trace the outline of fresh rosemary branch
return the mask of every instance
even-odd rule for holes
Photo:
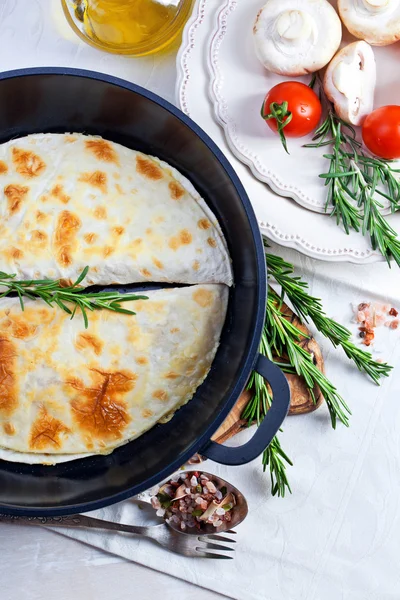
[[[288,364],[279,361],[279,365],[284,372],[295,373],[304,379],[312,397],[314,396],[313,387],[318,386],[326,402],[331,418],[332,427],[336,428],[338,418],[344,425],[348,426],[348,415],[352,413],[334,386],[316,366],[313,361],[313,357],[303,348],[298,344],[304,337],[304,333],[284,317],[281,310],[282,301],[276,292],[271,290],[268,296],[265,327],[270,346],[270,351],[275,355],[283,359],[288,358]]]
[[[262,457],[262,461],[264,472],[269,466],[271,481],[271,487],[272,495],[277,495],[284,498],[286,489],[291,493],[290,485],[286,473],[286,464],[291,466],[294,465],[282,449],[279,439],[276,435],[264,452]],[[255,372],[253,372],[249,381],[248,386],[254,393],[252,399],[247,405],[242,414],[242,418],[247,419],[250,425],[255,421],[259,425],[270,407],[272,399],[269,389],[262,376]],[[265,342],[265,332],[261,343]]]
[[[41,299],[50,306],[56,305],[67,313],[71,315],[71,319],[75,316],[77,309],[81,311],[86,329],[88,325],[88,319],[87,312],[99,309],[105,309],[126,314],[135,315],[133,311],[123,308],[120,303],[136,300],[147,299],[147,296],[132,294],[122,294],[116,291],[104,292],[85,292],[81,284],[90,269],[87,265],[75,282],[70,285],[64,286],[60,280],[53,280],[47,279],[23,281],[16,280],[16,275],[0,272],[0,289],[7,288],[0,295],[0,299],[12,293],[17,294],[22,310],[24,310],[24,296],[34,300]],[[71,309],[67,304],[72,305]]]
[[[363,350],[354,344],[351,340],[351,331],[327,316],[323,309],[321,300],[309,294],[308,289],[308,284],[299,277],[293,275],[294,268],[291,264],[286,262],[281,258],[267,252],[267,258],[269,274],[282,288],[282,300],[287,297],[291,303],[296,313],[306,322],[312,321],[317,329],[336,347],[341,346],[347,357],[354,362],[358,369],[369,376],[377,385],[381,377],[387,377],[393,367],[386,364],[376,362],[370,353]]]
[[[363,235],[369,234],[372,248],[380,251],[389,264],[392,257],[400,267],[400,241],[397,235],[381,212],[383,205],[379,198],[388,200],[392,213],[400,209],[400,182],[397,175],[400,171],[394,167],[392,162],[369,155],[363,151],[361,143],[356,139],[355,130],[336,115],[330,106],[326,119],[316,131],[312,143],[304,146],[310,148],[317,148],[331,145],[331,152],[323,156],[329,160],[329,171],[320,175],[328,189],[326,208],[333,206],[331,215],[336,217],[337,224],[342,224],[347,234],[352,230],[361,231]]]
[[[316,328],[336,347],[340,346],[361,372],[367,374],[377,385],[381,378],[389,375],[391,366],[374,361],[371,354],[357,347],[351,340],[351,332],[332,319],[326,316],[320,299],[310,295],[308,291],[308,284],[299,277],[293,275],[294,270],[293,266],[277,256],[268,252],[268,246],[265,242],[269,279],[274,279],[280,286],[282,290],[280,297],[275,291],[270,290],[266,314],[266,320],[259,351],[271,360],[279,361],[279,365],[286,373],[295,373],[303,377],[312,397],[314,388],[318,386],[327,403],[331,418],[332,426],[335,427],[338,419],[347,426],[350,410],[333,385],[319,370],[314,364],[311,356],[299,343],[306,335],[285,318],[282,301],[287,297],[299,317],[307,323],[310,319]],[[264,470],[269,467],[273,495],[284,496],[286,490],[291,491],[286,472],[286,467],[293,464],[281,447],[278,437],[275,437],[265,452],[262,459]],[[253,392],[253,396],[242,413],[242,417],[248,420],[250,425],[255,421],[259,424],[265,415],[273,399],[267,384],[259,374],[253,372],[247,387]]]
[[[264,472],[269,466],[271,481],[271,485],[272,495],[277,495],[284,498],[286,489],[291,493],[291,489],[286,474],[286,463],[291,466],[293,464],[281,447],[278,437],[276,435],[264,452],[262,457],[262,461]],[[271,405],[272,399],[269,389],[261,375],[253,371],[248,383],[247,389],[251,389],[253,393],[252,398],[246,406],[242,414],[242,418],[248,420],[249,426],[255,422],[259,425],[269,409]],[[260,352],[272,360],[272,356],[264,328],[260,344]]]

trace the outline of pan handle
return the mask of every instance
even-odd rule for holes
[[[199,451],[200,454],[219,463],[227,465],[239,465],[248,463],[260,455],[270,443],[277,432],[287,414],[290,404],[290,389],[287,381],[283,373],[277,366],[264,356],[259,353],[254,369],[267,380],[272,390],[274,400],[267,414],[251,440],[239,447],[227,447],[210,440],[207,445]]]

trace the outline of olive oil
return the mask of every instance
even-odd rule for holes
[[[91,44],[114,53],[137,55],[147,54],[158,51],[171,44],[181,31],[190,13],[192,0],[62,0],[65,12],[74,29]]]

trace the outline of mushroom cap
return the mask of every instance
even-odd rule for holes
[[[370,44],[379,46],[388,45],[394,43],[400,39],[400,4],[399,0],[338,0],[338,8],[340,16],[344,24],[351,34],[360,39],[364,40]]]
[[[329,64],[326,70],[323,83],[326,96],[333,102],[337,116],[346,122],[357,126],[362,124],[366,117],[373,109],[374,92],[376,81],[376,65],[373,51],[370,45],[363,41],[359,41],[350,44],[339,51]]]
[[[298,76],[314,72],[325,66],[336,52],[341,42],[342,29],[340,20],[335,10],[327,0],[268,0],[258,13],[253,29],[256,54],[260,61],[266,69],[278,74],[288,76]]]

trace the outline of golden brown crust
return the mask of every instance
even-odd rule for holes
[[[124,227],[120,226],[116,226],[118,227],[113,227],[113,233],[117,235],[117,236],[121,236],[124,232],[125,231]]]
[[[98,237],[96,233],[91,232],[84,235],[84,239],[87,244],[92,244],[96,241]]]
[[[3,425],[3,429],[5,434],[10,436],[15,435],[16,430],[13,424],[9,422],[5,422]]]
[[[14,164],[15,168],[18,173],[24,177],[29,178],[38,177],[46,167],[45,163],[40,157],[40,156],[31,151],[22,150],[22,149],[14,147],[12,150],[12,160]]]
[[[106,220],[107,218],[107,211],[105,207],[103,206],[99,206],[97,207],[96,207],[93,213],[96,219],[97,218],[99,220]]]
[[[70,201],[71,197],[66,194],[62,185],[60,184],[56,184],[51,191],[51,195],[55,198],[57,199],[64,204],[66,204]]]
[[[14,345],[7,337],[4,336],[0,338],[0,413],[11,415],[18,406],[18,391],[16,371],[16,349]]]
[[[4,193],[7,199],[8,209],[11,214],[13,214],[19,211],[25,198],[29,191],[29,187],[16,184],[10,184],[4,188]]]
[[[162,169],[158,166],[150,159],[144,157],[144,156],[136,155],[136,171],[143,176],[151,180],[161,180],[163,177],[163,173]]]
[[[164,375],[164,378],[173,380],[178,378],[179,376],[178,374],[172,371],[170,371]]]
[[[46,233],[40,230],[33,230],[31,233],[31,240],[29,240],[37,246],[44,248],[48,245],[47,244],[48,237]]]
[[[191,244],[193,237],[192,239],[192,234],[186,229],[182,229],[177,236],[172,236],[170,239],[168,244],[170,248],[176,251],[177,250],[183,245],[187,245]]]
[[[203,308],[208,307],[206,306],[212,305],[211,304],[213,300],[212,292],[209,290],[203,288],[199,288],[193,292],[193,298],[195,302]]]
[[[76,235],[81,226],[81,222],[78,216],[69,211],[65,210],[58,216],[54,239],[54,245],[56,252],[57,261],[61,266],[66,267],[73,263],[72,253],[77,246]]]
[[[75,345],[78,350],[80,350],[88,348],[92,350],[96,355],[100,355],[102,351],[104,346],[104,342],[99,338],[96,335],[86,332],[78,335]]]
[[[182,197],[184,196],[185,192],[184,188],[182,186],[179,182],[175,181],[171,181],[168,186],[171,194],[171,198],[174,200],[178,200]]]
[[[88,151],[94,154],[96,158],[105,162],[111,162],[117,165],[119,164],[118,158],[117,154],[110,143],[105,140],[99,139],[97,140],[89,140],[85,142],[85,146]]]
[[[8,334],[15,338],[22,339],[28,339],[34,336],[37,330],[38,324],[30,322],[26,319],[26,315],[22,314],[13,313],[3,320],[1,324],[1,328]]]
[[[208,230],[211,226],[211,224],[209,220],[207,219],[200,219],[198,222],[198,227],[203,230]]]
[[[29,440],[29,450],[40,451],[52,450],[61,448],[61,435],[70,433],[70,429],[58,419],[48,413],[45,407],[42,407],[39,412],[38,416],[32,425]]]
[[[135,362],[140,365],[145,365],[149,362],[147,358],[143,356],[138,356],[140,357],[137,357]]]
[[[23,253],[20,249],[13,246],[10,246],[4,253],[8,258],[12,260],[12,261],[21,259],[23,257]]]
[[[155,257],[152,257],[152,261],[155,266],[159,269],[161,270],[164,269],[164,266],[162,262]]]
[[[147,278],[151,278],[152,274],[151,273],[148,269],[141,269],[140,272],[142,276]]]
[[[112,254],[113,254],[115,249],[113,247],[109,246],[105,246],[103,249],[103,257],[106,258]]]
[[[152,396],[157,399],[161,401],[166,401],[168,397],[166,390],[158,389],[153,392]]]
[[[142,414],[143,417],[146,418],[150,418],[155,413],[149,409],[143,409]]]
[[[90,172],[82,173],[78,180],[79,181],[86,183],[93,187],[98,188],[102,193],[107,193],[107,176],[105,172],[99,171]]]
[[[121,438],[124,430],[130,421],[126,403],[122,397],[133,389],[137,378],[136,374],[127,370],[111,372],[103,371],[99,369],[91,368],[90,371],[93,383],[92,387],[86,387],[82,381],[77,378],[67,381],[67,386],[74,388],[78,393],[71,401],[72,415],[77,428],[82,432],[88,434],[94,439],[107,441]]]

